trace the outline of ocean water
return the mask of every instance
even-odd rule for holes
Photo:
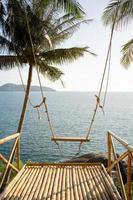
[[[49,112],[55,132],[59,135],[70,136],[82,136],[86,135],[94,109],[95,103],[95,93],[85,92],[46,92],[47,99],[47,103],[49,108]],[[133,145],[133,93],[113,93],[108,93],[107,100],[105,108],[105,115],[103,115],[103,111],[99,110],[95,121],[94,126],[91,132],[91,141],[88,143],[82,145],[81,154],[91,152],[101,152],[106,153],[107,149],[106,144],[106,136],[108,129],[116,133],[121,137]],[[21,141],[21,159],[25,162],[29,161],[42,162],[52,162],[73,157],[77,153],[78,149],[78,143],[61,142],[60,147],[63,155],[61,155],[59,151],[57,145],[50,141],[51,135],[49,130],[47,121],[45,113],[42,106],[40,110],[41,116],[41,120],[39,120],[36,110],[29,106],[27,110]],[[13,133],[17,130],[17,126],[20,115],[23,99],[23,92],[0,92],[0,138],[2,138]],[[0,152],[7,156],[8,156],[11,148],[11,142],[10,142],[0,146]],[[39,92],[32,92],[30,96],[31,99],[34,104],[39,104],[41,100]],[[122,147],[118,146],[118,151],[122,151]]]

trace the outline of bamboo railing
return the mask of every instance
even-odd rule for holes
[[[10,154],[8,159],[6,159],[0,152],[0,161],[1,161],[6,165],[5,170],[2,176],[0,183],[0,191],[2,191],[5,186],[8,182],[10,178],[11,173],[11,169],[12,170],[18,173],[19,171],[19,156],[20,158],[19,151],[19,138],[20,134],[18,133],[14,133],[16,134],[13,134],[4,138],[0,139],[0,145],[2,145],[9,141],[14,140],[14,143]],[[16,157],[17,167],[16,167],[11,163],[14,161],[15,155]]]
[[[130,200],[132,199],[131,195],[132,187],[132,170],[133,152],[133,146],[132,146],[123,140],[114,133],[110,131],[108,131],[107,136],[108,154],[108,166],[107,170],[110,175],[111,175],[112,170],[115,166],[117,171],[119,181],[121,188],[122,196],[123,200]],[[125,189],[125,188],[122,177],[120,170],[119,162],[124,159],[127,158],[127,189]],[[116,141],[120,143],[125,149],[126,151],[123,153],[118,157],[116,151],[114,144],[114,141]]]

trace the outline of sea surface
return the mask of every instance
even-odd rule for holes
[[[87,132],[94,109],[96,101],[94,92],[47,92],[46,94],[50,117],[55,131],[57,135],[70,136],[85,136]],[[92,152],[98,152],[107,153],[106,140],[107,131],[110,130],[116,133],[121,137],[133,145],[133,93],[115,93],[108,93],[106,104],[104,109],[105,115],[99,108],[93,128],[91,132],[91,140],[89,143],[83,144],[81,150],[81,154]],[[53,162],[74,157],[78,150],[78,143],[61,142],[60,144],[61,154],[57,145],[51,141],[51,134],[48,125],[47,119],[43,107],[40,108],[41,118],[39,121],[36,110],[29,105],[24,123],[23,132],[21,140],[21,158],[24,163],[28,161],[43,162]],[[23,92],[0,92],[0,139],[6,136],[16,132],[21,110],[24,95]],[[6,156],[8,156],[12,146],[11,141],[5,144],[0,146],[0,152]],[[41,102],[40,93],[38,92],[31,92],[30,98],[33,104],[38,104]],[[119,152],[123,150],[117,143],[116,146]]]

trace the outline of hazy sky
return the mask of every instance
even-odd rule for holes
[[[62,77],[65,84],[65,88],[58,82],[52,83],[42,77],[42,84],[59,90],[73,91],[91,91],[98,90],[103,70],[106,54],[110,33],[110,29],[103,26],[101,19],[102,13],[104,8],[108,4],[109,0],[78,0],[84,8],[87,14],[87,17],[95,20],[88,25],[82,25],[79,31],[73,35],[73,37],[66,42],[65,45],[66,47],[77,46],[89,46],[91,51],[95,52],[99,56],[95,57],[88,54],[71,64],[60,67],[64,72],[66,76]],[[133,91],[133,63],[127,71],[120,64],[121,50],[121,46],[127,41],[132,38],[132,31],[129,24],[124,30],[119,29],[114,35],[113,46],[112,51],[111,74],[110,78],[109,89],[111,91]],[[6,71],[0,71],[0,85],[8,82],[13,83],[21,84],[17,69],[13,69],[15,70],[4,72]],[[34,72],[33,85],[38,85],[37,75]],[[22,70],[24,80],[26,83],[27,73],[26,68]]]

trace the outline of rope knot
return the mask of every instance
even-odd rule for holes
[[[100,104],[100,97],[96,95],[95,95],[97,103]]]

